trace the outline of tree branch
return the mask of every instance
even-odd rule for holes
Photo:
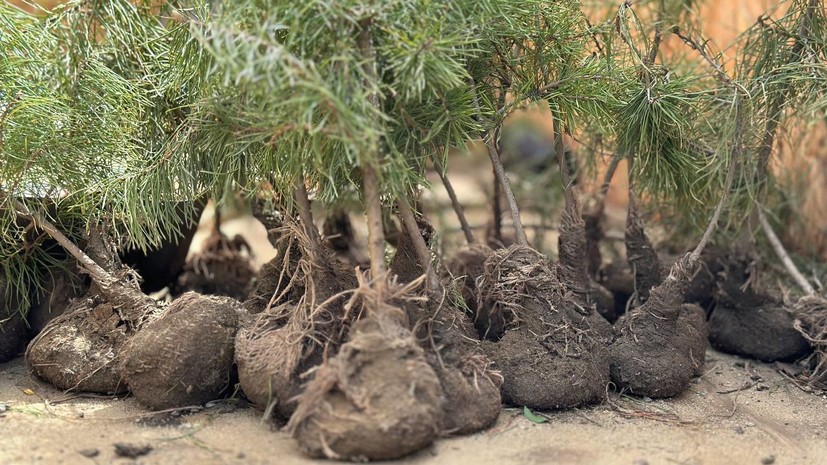
[[[807,295],[812,296],[816,295],[816,291],[813,287],[798,269],[790,257],[785,248],[767,220],[760,205],[756,205],[756,210],[762,229],[767,237],[773,249],[778,256],[787,271],[790,275]]]
[[[432,156],[434,167],[438,174],[447,192],[464,234],[467,242],[470,245],[476,243],[476,240],[470,227],[461,204],[460,204],[452,184],[447,177],[447,174],[436,156]]]

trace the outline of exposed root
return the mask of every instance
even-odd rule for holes
[[[819,296],[807,296],[800,299],[793,307],[797,317],[793,325],[811,344],[815,350],[810,361],[810,386],[820,389],[827,390],[827,300]]]

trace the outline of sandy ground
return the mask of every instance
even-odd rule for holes
[[[519,409],[504,409],[496,426],[474,436],[440,439],[434,446],[396,464],[447,464],[470,463],[482,465],[542,463],[557,464],[687,464],[815,464],[827,462],[827,396],[803,392],[776,372],[775,367],[709,351],[706,374],[694,382],[690,390],[679,398],[668,400],[636,399],[613,394],[606,404],[592,408],[548,413],[548,423],[538,424],[527,420]],[[289,436],[261,420],[259,412],[228,400],[186,415],[149,414],[132,399],[73,397],[30,378],[21,359],[0,365],[0,458],[0,464],[289,464],[308,463]],[[120,443],[153,448],[145,455],[133,459],[116,456],[115,445]]]

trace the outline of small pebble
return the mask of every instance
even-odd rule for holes
[[[763,379],[760,375],[754,374],[750,376],[750,379],[753,381],[760,381]]]
[[[764,465],[770,465],[774,463],[775,461],[775,457],[774,455],[770,455],[763,458],[762,457],[761,463]]]
[[[649,462],[645,459],[638,459],[633,462],[633,465],[649,465]]]
[[[89,448],[91,449],[83,449],[78,451],[78,453],[84,456],[84,457],[91,458],[97,457],[99,454],[99,450],[94,448]]]
[[[653,400],[652,398],[647,396],[648,397],[644,397],[641,399],[645,402],[652,402]]]
[[[758,385],[756,388],[757,391],[764,391],[769,390],[769,387],[765,385]]]
[[[6,404],[4,403],[0,403],[0,414],[5,413],[7,412],[8,408]]]
[[[737,434],[744,434],[745,432],[744,428],[740,426],[738,426],[734,429]]]
[[[133,458],[133,459],[147,454],[153,450],[152,446],[146,445],[138,445],[126,443],[115,443],[114,446],[116,455],[122,457]]]

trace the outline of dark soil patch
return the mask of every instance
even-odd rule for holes
[[[491,370],[491,361],[481,352],[477,333],[468,314],[453,304],[450,296],[432,295],[425,303],[403,299],[397,303],[405,310],[408,320],[413,328],[418,342],[425,351],[427,360],[439,379],[443,394],[442,417],[440,428],[443,434],[469,434],[487,428],[498,418],[501,408],[500,388],[503,380],[499,374]],[[478,277],[483,273],[484,259],[493,252],[485,246],[472,246],[460,251],[454,258],[454,272],[461,273],[465,285],[462,289],[463,297],[476,298],[475,280],[468,280],[469,274]],[[404,260],[397,260],[392,264],[391,273],[395,273],[398,268],[421,271],[412,241],[403,239],[396,254]],[[429,224],[421,230],[426,241],[431,239],[431,228]],[[418,278],[416,271],[402,272],[402,276]],[[454,278],[449,273],[446,279]]]
[[[709,338],[712,346],[721,351],[755,358],[766,362],[779,361],[791,361],[808,354],[811,350],[809,343],[794,327],[795,315],[778,302],[769,299],[762,304],[754,307],[745,307],[731,301],[718,303],[710,316],[709,325]]]
[[[717,294],[717,303],[709,318],[709,338],[713,347],[724,352],[747,356],[764,361],[787,361],[794,360],[805,355],[811,351],[809,343],[794,327],[795,316],[778,297],[758,291],[748,284],[750,277],[750,272],[745,260],[735,260],[729,262]]]
[[[238,302],[228,297],[205,296],[189,291],[177,299],[157,318],[145,325],[124,347],[121,353],[121,373],[130,390],[139,402],[151,409],[158,410],[196,405],[218,398],[228,386],[233,366],[234,340],[238,324]]]
[[[578,305],[572,295],[568,293],[549,268],[543,256],[529,247],[514,246],[495,252],[485,263],[485,273],[480,286],[480,301],[500,312],[512,312],[513,320],[498,342],[483,342],[483,349],[504,377],[502,392],[504,402],[529,408],[548,409],[571,407],[599,402],[605,399],[608,376],[608,365],[605,346],[590,320],[591,310]]]
[[[27,341],[27,326],[25,320],[20,312],[16,309],[3,307],[0,311],[0,363],[8,361],[18,356],[25,348]],[[4,297],[0,294],[0,298]]]
[[[166,240],[158,246],[147,251],[136,249],[126,250],[120,255],[123,262],[134,269],[144,278],[141,284],[141,289],[145,292],[154,292],[160,290],[169,285],[173,285],[184,270],[186,258],[193,238],[198,228],[198,219],[203,212],[207,201],[197,200],[194,206],[181,202],[177,204],[179,219],[177,223],[177,234],[172,234],[173,239]],[[187,208],[194,208],[194,219],[189,222],[183,221]]]
[[[613,322],[627,311],[627,306],[635,291],[634,275],[626,262],[620,261],[615,261],[604,265],[598,273],[597,284],[602,286],[611,293],[614,301],[613,311],[604,310],[603,316],[611,315],[615,316],[613,320],[607,316],[607,320]]]
[[[352,266],[361,266],[366,267],[368,263],[366,258],[360,247],[348,213],[344,208],[336,208],[325,219],[322,228],[325,241],[328,247],[344,261],[348,263]]]
[[[688,386],[691,379],[699,373],[704,362],[706,342],[702,313],[697,306],[684,306],[681,283],[670,275],[664,283],[652,289],[648,300],[617,322],[618,339],[610,346],[611,379],[618,388],[639,396],[646,396],[654,398],[673,397],[683,392]]]
[[[390,319],[379,320],[370,317],[357,322],[353,327],[349,341],[342,346],[338,354],[320,366],[300,397],[298,409],[288,425],[302,450],[312,456],[351,460],[378,460],[398,458],[422,449],[432,442],[439,434],[442,417],[442,393],[439,379],[428,363],[424,353],[408,330]]]

